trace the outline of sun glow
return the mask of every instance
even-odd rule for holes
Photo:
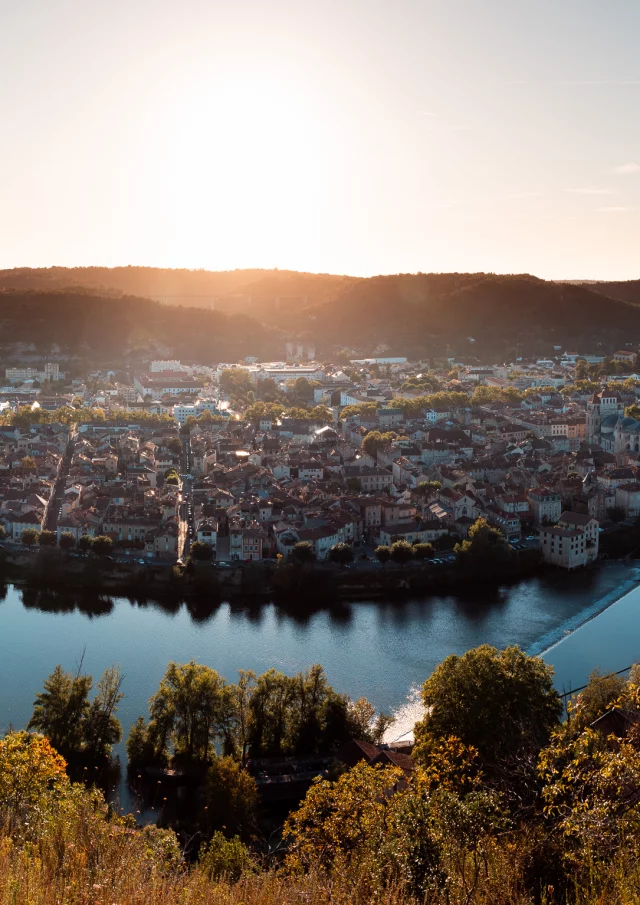
[[[151,162],[150,183],[163,186],[163,198],[169,196],[176,255],[192,261],[238,260],[238,267],[253,262],[259,266],[278,264],[284,247],[293,261],[305,258],[316,232],[325,228],[328,212],[325,188],[328,181],[336,180],[336,130],[327,109],[322,115],[322,100],[311,107],[301,88],[282,76],[251,71],[242,78],[219,76],[202,84],[195,80],[171,102],[168,118],[169,128],[160,147],[154,147],[148,156]]]

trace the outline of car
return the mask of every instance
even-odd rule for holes
[[[537,540],[539,538],[535,535],[531,535],[526,537],[526,540],[529,541]]]
[[[434,558],[432,561],[433,564],[438,565],[443,564],[444,562],[442,559],[438,558]]]
[[[141,565],[146,565],[147,563],[147,561],[143,559],[140,559],[136,562]]]

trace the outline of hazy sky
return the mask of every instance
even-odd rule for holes
[[[218,269],[255,266],[360,274],[419,271],[529,272],[551,278],[640,278],[640,0],[177,0],[0,0],[0,267],[32,265],[140,264]]]

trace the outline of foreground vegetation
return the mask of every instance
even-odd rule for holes
[[[640,900],[640,672],[634,667],[628,679],[596,674],[569,709],[569,719],[560,723],[562,708],[548,666],[513,647],[501,652],[485,646],[445,661],[422,686],[426,717],[417,727],[413,771],[362,762],[314,785],[277,833],[258,822],[239,827],[216,821],[188,836],[158,827],[137,827],[132,817],[116,817],[98,791],[69,781],[64,760],[46,737],[19,732],[0,740],[0,904],[90,905],[179,905],[271,905],[277,903],[357,903],[453,905],[630,905]],[[190,732],[199,733],[209,717],[193,708],[199,697],[218,711],[223,701],[222,688],[192,665],[170,667],[151,705],[151,715],[168,714],[169,757],[181,758]],[[198,756],[217,772],[217,785],[210,780],[203,794],[208,810],[223,815],[231,783],[247,804],[256,793],[238,755],[230,773],[229,757],[207,745]],[[247,726],[253,727],[265,692],[263,676],[248,692]],[[280,693],[294,694],[295,679],[279,683]],[[300,700],[307,700],[314,686],[309,674]],[[104,681],[97,688],[97,698],[104,699]],[[43,695],[37,701],[42,726]],[[57,686],[74,691],[57,676]],[[336,693],[326,688],[325,703]],[[593,724],[604,713],[609,722]],[[197,714],[198,726],[186,718]]]

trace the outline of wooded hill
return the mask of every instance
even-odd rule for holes
[[[182,357],[186,360],[208,361],[237,360],[247,355],[281,356],[283,340],[276,331],[251,318],[195,308],[170,307],[148,299],[125,295],[117,298],[108,298],[79,289],[52,291],[23,290],[0,292],[0,343],[9,357],[14,343],[34,344],[38,353],[46,355],[55,343],[64,353],[99,360],[112,359],[115,363],[127,356]]]
[[[497,360],[512,358],[517,354],[551,355],[555,345],[571,351],[610,353],[627,343],[640,343],[640,282],[588,284],[547,282],[528,275],[460,274],[403,274],[362,279],[281,271],[248,271],[212,272],[127,267],[123,268],[24,269],[0,272],[0,321],[3,343],[35,342],[39,349],[55,342],[63,348],[107,355],[145,347],[188,359],[231,360],[250,355],[282,358],[287,337],[312,338],[321,357],[346,347],[368,355],[380,346],[391,354],[415,357],[448,353]]]

